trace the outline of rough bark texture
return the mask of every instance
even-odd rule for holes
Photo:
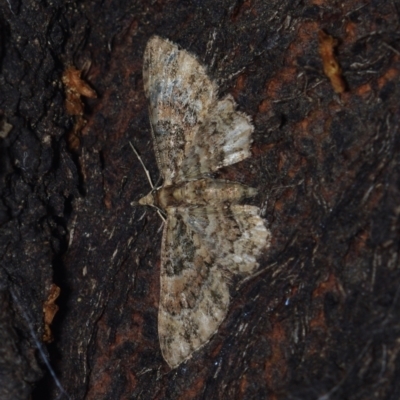
[[[67,399],[46,369],[37,347],[44,332],[43,307],[54,283],[61,288],[59,311],[52,324],[54,343],[41,347],[70,399],[398,399],[400,395],[400,359],[399,182],[400,56],[399,1],[320,1],[208,0],[76,2],[41,2],[5,0],[1,3],[0,148],[1,189],[0,206],[0,398],[5,399]],[[161,221],[154,211],[129,205],[150,190],[141,166],[129,147],[132,140],[154,178],[157,174],[142,80],[142,55],[147,40],[155,33],[170,39],[198,56],[221,87],[221,94],[232,93],[242,110],[253,117],[255,128],[252,158],[222,171],[221,176],[260,188],[254,203],[262,207],[274,241],[261,262],[261,273],[233,289],[230,312],[214,338],[188,361],[175,370],[169,370],[160,353],[157,331]],[[98,99],[84,99],[86,125],[81,129],[81,117],[67,115],[62,74],[71,65],[83,71],[82,77],[97,93]],[[348,91],[336,95],[324,71],[318,48],[318,32],[322,30],[340,40],[336,50]]]

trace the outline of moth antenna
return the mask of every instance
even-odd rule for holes
[[[163,214],[162,210],[157,207],[153,207],[157,209],[157,212],[161,219],[162,219],[163,223],[166,223],[166,219]]]
[[[135,148],[131,142],[130,140],[129,143],[136,156],[140,162],[144,170],[147,177],[149,183],[152,189],[152,192],[156,190],[156,188],[153,183],[149,172],[146,168],[140,156]],[[153,205],[152,207],[156,209],[158,214],[165,224],[166,220],[161,210],[157,207]],[[139,204],[136,200],[130,203],[132,206],[136,206]],[[160,177],[157,182],[157,184],[160,179]]]
[[[156,182],[154,190],[158,188],[158,185],[162,179],[162,178],[163,177],[159,176]]]
[[[153,191],[155,188],[152,181],[149,171],[146,168],[140,156],[135,148],[131,142],[130,140],[129,143],[131,147],[141,164],[144,170],[147,177],[149,183]]]

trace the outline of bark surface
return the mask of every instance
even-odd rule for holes
[[[0,398],[5,399],[335,399],[396,399],[400,397],[400,273],[399,266],[400,100],[400,38],[398,1],[314,1],[212,0],[45,2],[3,0],[1,6],[0,87]],[[227,318],[209,343],[172,372],[162,358],[157,333],[161,228],[162,221],[154,210],[130,206],[150,190],[144,171],[129,145],[131,140],[156,182],[158,176],[142,79],[142,63],[145,44],[154,33],[169,39],[198,56],[220,88],[221,96],[232,93],[240,110],[253,117],[254,126],[252,157],[219,173],[217,177],[241,182],[260,190],[253,203],[261,208],[272,235],[272,245],[261,261],[260,274],[236,285]],[[333,51],[321,52],[336,57],[332,69],[322,62],[320,50],[321,38],[332,36]],[[54,284],[60,288],[59,309],[50,326],[52,311]],[[72,66],[81,72],[81,78],[62,82],[63,74]],[[42,357],[46,357],[54,375],[50,374]],[[48,326],[55,340],[49,343]]]

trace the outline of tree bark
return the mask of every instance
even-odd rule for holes
[[[0,273],[0,398],[5,399],[339,399],[399,399],[400,340],[399,199],[400,38],[398,1],[367,2],[227,0],[219,1],[41,2],[10,0],[1,2],[0,149],[0,249],[2,257]],[[220,95],[233,94],[239,110],[251,115],[255,128],[251,158],[222,170],[218,176],[259,188],[253,203],[261,208],[272,237],[271,247],[260,261],[260,271],[252,278],[234,285],[228,315],[210,342],[176,369],[170,370],[161,355],[157,332],[162,221],[154,210],[130,205],[151,190],[142,167],[129,145],[131,140],[155,182],[159,176],[152,145],[147,102],[143,93],[142,62],[146,42],[154,33],[167,38],[196,55],[220,88]],[[326,67],[330,57],[337,65],[335,77],[344,84],[336,86]],[[61,80],[72,67],[79,71],[77,80]],[[320,52],[323,38],[333,45],[331,51]],[[60,287],[60,296],[54,300],[54,287]],[[55,303],[60,308],[52,321]]]

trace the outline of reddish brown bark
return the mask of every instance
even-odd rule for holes
[[[195,1],[47,3],[8,1],[1,5],[2,17],[0,107],[1,194],[0,199],[1,298],[0,335],[0,398],[56,399],[60,391],[40,359],[32,334],[41,339],[44,331],[43,308],[53,283],[60,287],[59,310],[51,325],[55,341],[44,349],[65,391],[74,399],[313,399],[396,399],[400,396],[399,376],[399,165],[400,43],[398,3],[394,1],[337,3],[332,1]],[[252,158],[222,171],[220,176],[259,188],[260,194],[253,202],[265,210],[265,218],[274,238],[269,253],[261,260],[262,272],[233,291],[230,312],[214,338],[189,361],[171,372],[161,357],[157,333],[157,313],[159,297],[160,220],[155,212],[129,205],[150,190],[141,166],[129,147],[132,140],[155,179],[157,175],[142,81],[142,54],[147,41],[155,32],[197,55],[220,85],[222,94],[232,93],[240,109],[253,117],[255,128]],[[96,91],[98,99],[84,99],[86,124],[81,131],[77,146],[68,146],[68,136],[76,123],[65,108],[65,91],[61,81],[63,71],[71,65],[84,72],[82,79]],[[320,29],[339,40],[335,53],[348,89],[338,96],[324,73],[317,40]]]

